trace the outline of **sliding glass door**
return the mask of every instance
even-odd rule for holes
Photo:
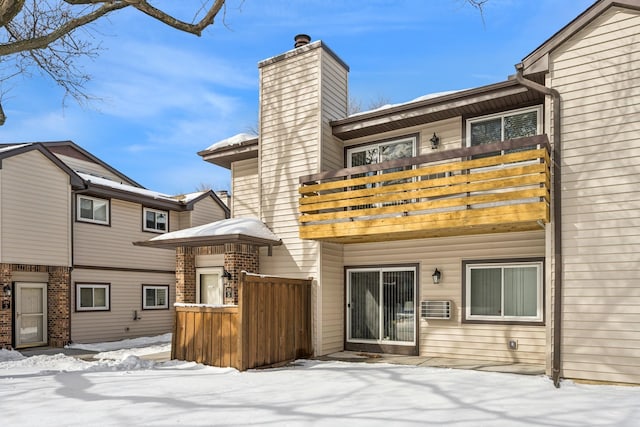
[[[346,309],[347,325],[347,342],[358,343],[369,343],[403,345],[415,345],[416,339],[415,329],[416,295],[416,267],[393,267],[391,268],[360,268],[347,270],[347,305]]]

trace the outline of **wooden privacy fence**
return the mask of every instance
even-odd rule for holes
[[[192,305],[194,306],[175,306],[175,321],[172,342],[172,359],[186,360],[221,367],[233,367],[240,370],[272,365],[312,355],[311,334],[311,280],[270,277],[247,274],[243,272],[240,279],[238,294],[238,305],[217,307]]]

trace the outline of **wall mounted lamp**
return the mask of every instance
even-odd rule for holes
[[[439,147],[440,139],[436,134],[435,131],[433,135],[430,139],[432,149],[436,149]]]
[[[222,277],[227,280],[232,280],[232,276],[230,272],[225,269],[223,269],[223,273]]]
[[[3,287],[3,289],[4,295],[7,297],[11,297],[12,293],[12,289],[11,285],[8,284]]]
[[[433,274],[432,275],[433,283],[435,284],[439,284],[442,277],[442,273],[436,268]]]

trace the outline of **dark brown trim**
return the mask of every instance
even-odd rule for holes
[[[144,311],[149,311],[168,310],[171,308],[170,285],[158,284],[144,284],[144,282],[141,286],[141,293],[142,297],[141,304],[141,309]],[[145,308],[145,287],[166,288],[167,307],[157,307]]]
[[[419,356],[420,340],[420,324],[419,320],[420,300],[420,263],[403,263],[401,264],[387,264],[344,266],[343,271],[343,299],[344,303],[343,312],[344,319],[343,338],[343,348],[348,351],[361,351]],[[347,275],[349,270],[362,269],[378,269],[382,270],[391,268],[411,268],[415,269],[414,319],[415,345],[397,345],[377,343],[354,343],[347,340],[348,335],[347,324],[348,313],[347,288]]]
[[[348,160],[347,156],[347,152],[355,148],[363,147],[376,144],[382,144],[386,142],[392,142],[401,140],[414,138],[414,151],[417,153],[421,152],[419,150],[421,142],[420,137],[420,133],[418,132],[396,137],[374,140],[357,144],[352,145],[344,146],[343,153],[343,162],[344,168],[347,168]]]
[[[74,214],[75,222],[79,223],[83,223],[93,225],[111,227],[112,219],[112,202],[110,198],[106,198],[98,197],[88,194],[82,193],[75,193],[75,210]],[[79,214],[80,204],[76,201],[81,197],[96,199],[108,201],[108,223],[102,223],[84,219],[80,218]]]
[[[46,147],[51,147],[49,151],[58,152],[60,147],[65,146],[70,147],[78,152],[83,156],[84,156],[94,163],[100,165],[125,181],[130,185],[144,189],[144,187],[124,174],[98,158],[71,141],[54,141],[50,142],[40,143]]]
[[[143,273],[166,274],[175,274],[175,270],[165,270],[151,269],[137,268],[115,267],[103,266],[81,265],[74,265],[72,269],[96,270],[107,271],[132,272]]]
[[[462,262],[462,276],[461,291],[462,295],[461,316],[461,324],[481,324],[504,325],[542,326],[546,325],[546,283],[545,276],[546,272],[545,257],[533,257],[529,258],[513,258],[464,260]],[[467,265],[482,264],[494,264],[501,265],[515,263],[541,263],[542,267],[542,284],[542,294],[540,303],[542,311],[542,321],[523,321],[511,320],[507,321],[495,320],[470,320],[466,319],[466,271]]]
[[[74,284],[74,292],[75,296],[73,304],[74,304],[74,312],[82,313],[85,312],[111,312],[111,283],[103,282],[76,281]],[[108,309],[78,309],[79,305],[79,287],[84,285],[93,286],[106,286],[108,290]]]
[[[212,236],[200,236],[159,240],[135,241],[132,245],[139,246],[143,246],[160,248],[165,249],[174,249],[182,246],[187,247],[214,246],[227,243],[250,244],[258,246],[278,246],[282,244],[282,240],[274,241],[241,234],[228,234],[230,235]]]
[[[158,199],[150,196],[146,196],[141,194],[99,185],[88,181],[87,184],[87,190],[79,194],[85,194],[92,197],[115,199],[140,204],[159,209],[164,209],[168,210],[181,211],[187,210],[183,204],[177,200],[171,199]]]
[[[56,156],[42,143],[26,143],[22,144],[2,144],[1,147],[17,146],[14,149],[1,152],[0,155],[0,169],[2,169],[2,160],[10,157],[34,150],[38,151],[51,161],[69,176],[71,185],[73,189],[80,189],[85,188],[85,183],[77,174]]]
[[[163,234],[170,232],[170,215],[171,211],[147,206],[143,204],[141,207],[141,214],[142,220],[141,227],[141,231],[145,233],[150,233],[158,235]],[[151,230],[146,228],[146,219],[145,210],[148,209],[157,212],[162,212],[167,214],[166,231],[156,230]]]

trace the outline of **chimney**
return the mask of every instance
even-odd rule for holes
[[[310,43],[311,38],[309,35],[303,34],[299,34],[294,37],[295,45],[294,43],[294,48],[298,48],[306,45]]]

